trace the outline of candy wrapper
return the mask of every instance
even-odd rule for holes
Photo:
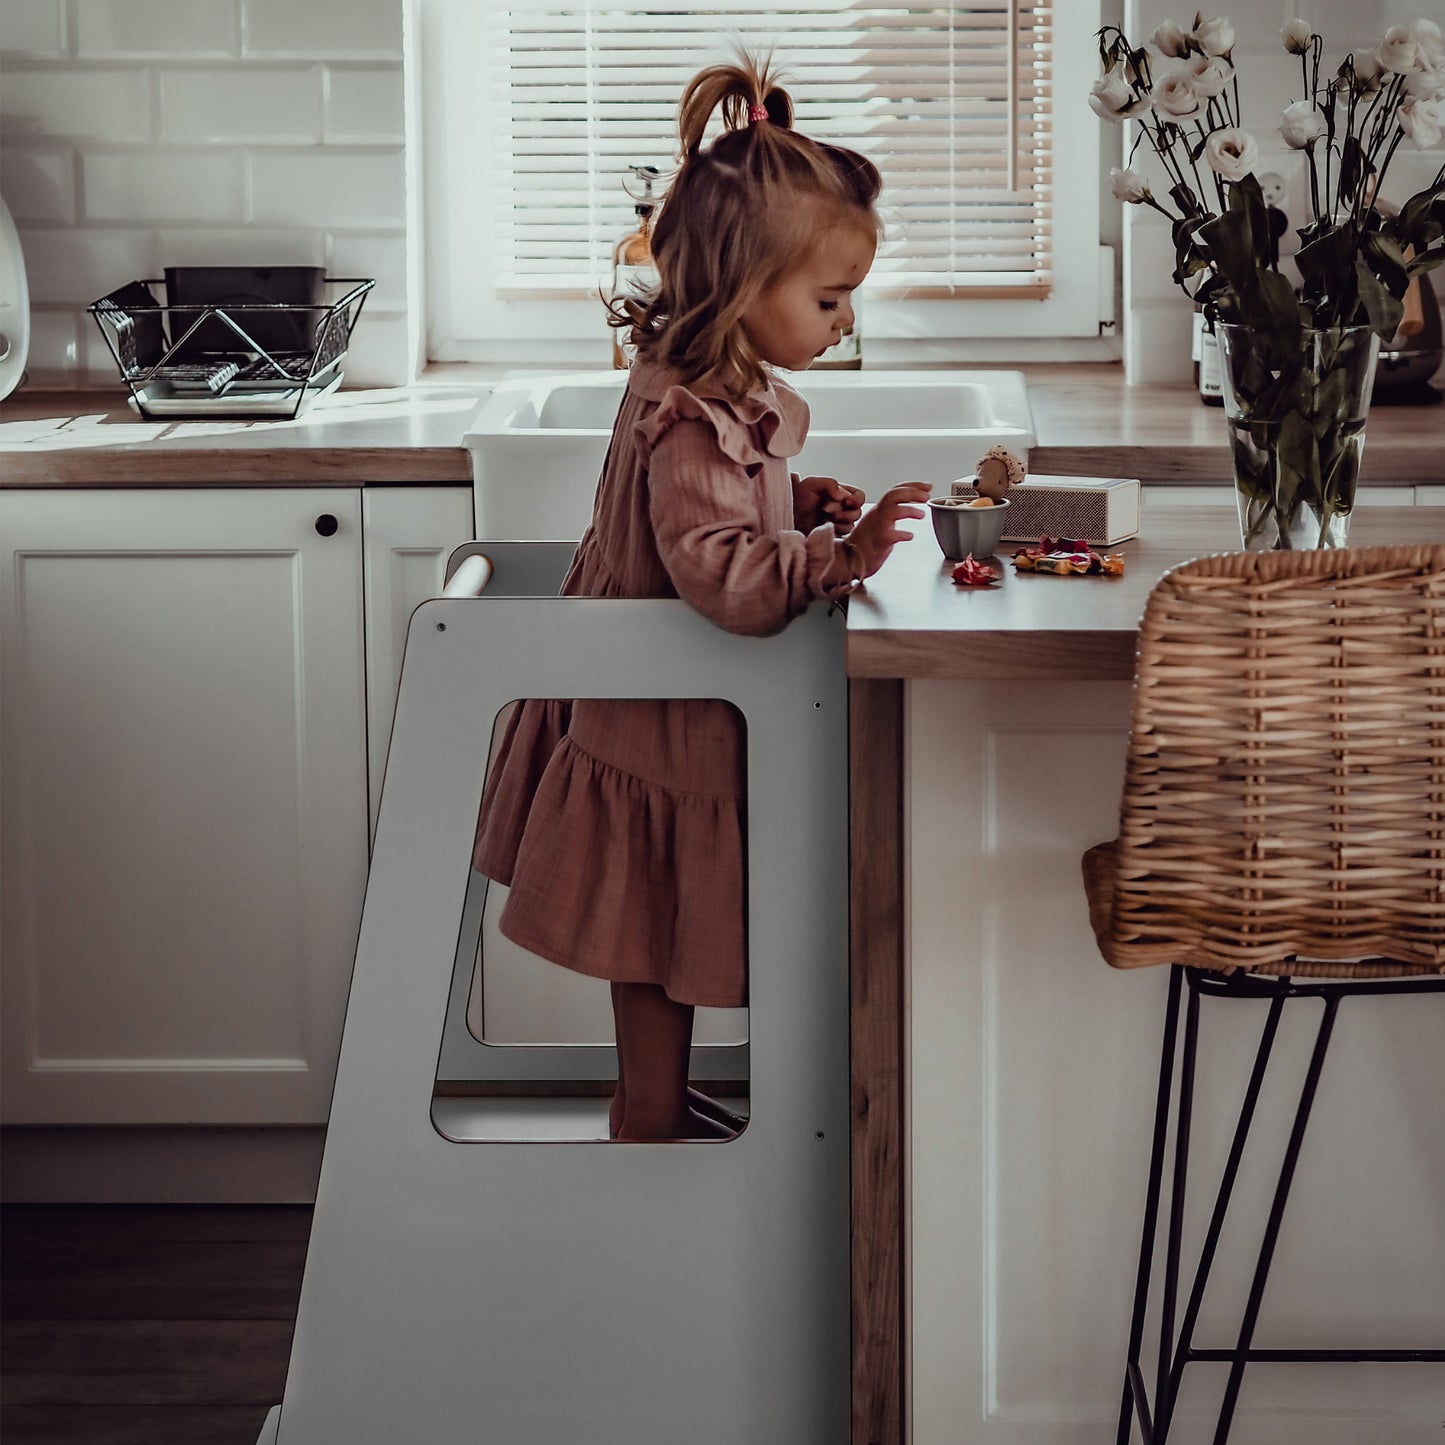
[[[1017,549],[1012,558],[1016,570],[1063,576],[1086,575],[1122,576],[1126,567],[1121,554],[1101,554],[1090,549],[1083,541],[1063,538],[1054,539],[1042,535],[1038,546]]]
[[[971,557],[967,557],[954,566],[951,573],[952,579],[956,585],[965,586],[992,585],[1000,580],[1000,574],[996,569]]]

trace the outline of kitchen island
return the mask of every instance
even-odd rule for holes
[[[1110,1437],[1127,1332],[1166,970],[1118,975],[1104,965],[1089,929],[1078,859],[1087,847],[1115,834],[1138,620],[1150,589],[1164,571],[1195,556],[1239,548],[1232,508],[1149,508],[1147,488],[1142,537],[1114,548],[1128,559],[1122,579],[1007,574],[995,589],[959,589],[925,529],[849,602],[851,692],[855,1388],[853,1440],[1084,1445]],[[1445,1132],[1430,1099],[1443,1041],[1440,1021],[1374,999],[1352,1002],[1351,1041],[1330,1063],[1266,1301],[1258,1343],[1301,1346],[1361,1337],[1395,1345],[1437,1334],[1445,1280],[1437,1202],[1445,1188]],[[1284,1445],[1433,1439],[1445,1389],[1424,1365],[1390,1372],[1251,1367],[1234,1439]],[[1353,545],[1445,540],[1441,508],[1358,508],[1350,531]],[[1258,1233],[1232,1228],[1200,1333],[1218,1334],[1244,1297],[1238,1257]],[[1232,1096],[1198,1103],[1197,1148],[1216,1152]],[[1206,1022],[1200,1069],[1239,1066],[1246,1040],[1210,1036]],[[1243,1181],[1238,1212],[1259,1229],[1260,1174]],[[1180,1406],[1187,1415],[1220,1383],[1200,1366]],[[1279,1113],[1270,1113],[1254,1159],[1275,1157]],[[1299,1065],[1299,1039],[1288,1039],[1283,1071]],[[1343,1182],[1330,1173],[1347,1149],[1353,1166]],[[1360,1227],[1388,1209],[1391,1228]]]
[[[1164,974],[1113,975],[1097,955],[1086,919],[1078,856],[1114,831],[1137,623],[1150,586],[1170,565],[1239,544],[1227,490],[1212,507],[1162,506],[1185,484],[1226,480],[1223,418],[1182,387],[1122,387],[1116,367],[1026,367],[1039,435],[1035,472],[1138,475],[1146,481],[1143,537],[1122,545],[1124,578],[1078,580],[1008,574],[990,591],[955,589],[926,527],[851,601],[854,1344],[853,1442],[934,1444],[1085,1445],[1107,1437],[1127,1321]],[[277,988],[246,997],[257,1059],[283,1062],[298,1079],[295,1099],[255,1093],[279,1068],[237,1070],[208,1007],[165,1013],[170,1031],[147,1046],[156,1076],[86,1073],[107,1041],[79,1038],[75,1066],[37,1076],[49,1092],[19,1122],[48,1125],[46,1149],[69,1149],[63,1171],[84,1190],[125,1175],[112,1126],[187,1121],[166,1135],[186,1188],[201,1177],[262,1192],[216,1198],[302,1198],[319,1159],[331,1038],[344,1006],[348,935],[365,883],[367,788],[378,791],[401,642],[415,597],[428,595],[470,512],[469,460],[458,440],[477,404],[477,385],[447,373],[395,392],[340,393],[337,407],[294,423],[140,428],[113,393],[22,393],[0,405],[0,480],[7,489],[152,493],[127,534],[137,619],[144,620],[163,492],[245,489],[222,518],[192,495],[161,546],[221,558],[240,582],[258,558],[306,553],[309,578],[330,549],[351,548],[332,613],[317,619],[316,653],[347,663],[345,678],[326,687],[340,719],[371,711],[370,766],[356,738],[341,777],[335,729],[253,760],[259,776],[318,776],[312,758],[331,759],[321,819],[346,814],[345,879],[330,891],[336,925],[311,947],[324,966],[277,955],[276,974],[314,979],[315,1025],[297,1070],[292,1006]],[[1362,1259],[1331,1247],[1340,1219],[1289,1219],[1267,1308],[1285,1307],[1285,1343],[1331,1340],[1325,1301],[1350,1299],[1368,1331],[1407,1343],[1445,1290],[1429,1201],[1445,1192],[1439,1115],[1427,1112],[1433,1058],[1425,1013],[1404,1023],[1364,1010],[1367,1038],[1356,1054],[1367,1074],[1389,1053],[1402,1076],[1369,1108],[1392,1124],[1347,1143],[1363,1166],[1334,1196],[1368,1226]],[[1250,1373],[1236,1438],[1332,1445],[1438,1438],[1439,1387],[1409,1368],[1366,1376],[1374,1395],[1300,1414],[1300,1386]],[[1445,477],[1445,408],[1378,408],[1370,420],[1365,481],[1425,495]],[[1445,541],[1445,507],[1360,506],[1351,542]],[[280,891],[304,859],[332,856],[321,839],[291,854],[258,837],[253,862]],[[268,1159],[236,1163],[266,1133],[286,1136],[296,1194],[275,1194]],[[71,437],[9,445],[5,423],[67,422]],[[256,667],[290,658],[293,620],[278,615]],[[90,1029],[64,989],[48,999],[53,1028]],[[60,527],[57,557],[114,544]],[[114,696],[97,692],[80,712],[98,727],[114,715]],[[223,622],[231,614],[210,584],[197,591]],[[1373,1188],[1373,1178],[1410,1183],[1400,1200]],[[184,1150],[204,1135],[214,1170]],[[218,953],[215,976],[232,988],[238,973]],[[336,647],[342,613],[354,614],[354,635]],[[62,633],[64,588],[47,594]],[[198,628],[190,658],[215,651]],[[291,1127],[210,1131],[195,1124]],[[190,957],[209,968],[203,938]],[[275,590],[257,573],[257,598]]]

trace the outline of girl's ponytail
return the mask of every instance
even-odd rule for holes
[[[720,108],[725,129],[728,133],[743,130],[750,125],[749,113],[753,106],[763,106],[767,113],[767,123],[790,130],[793,122],[793,105],[788,92],[777,85],[770,58],[759,60],[744,54],[737,64],[721,64],[704,69],[690,81],[679,104],[678,119],[681,155],[685,163],[700,152],[704,133],[712,114]]]

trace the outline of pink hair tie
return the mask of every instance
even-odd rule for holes
[[[768,113],[765,105],[759,104],[753,104],[749,106],[748,117],[750,123],[754,123],[768,120]]]

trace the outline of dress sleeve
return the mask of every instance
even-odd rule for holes
[[[649,508],[659,557],[680,597],[727,631],[764,637],[779,632],[816,598],[846,595],[853,583],[827,588],[821,579],[842,548],[830,523],[804,533],[795,530],[770,535],[762,531],[756,476],[761,461],[747,461],[729,453],[709,415],[672,415],[665,426],[653,426],[658,417],[649,418]]]

